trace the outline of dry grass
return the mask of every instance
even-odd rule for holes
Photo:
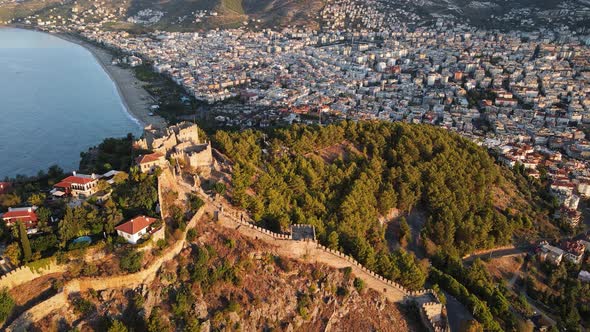
[[[502,257],[492,259],[484,263],[487,269],[492,276],[496,278],[505,280],[507,282],[513,277],[514,273],[518,271],[522,264],[522,258],[516,257]]]
[[[15,301],[16,306],[22,306],[35,299],[41,294],[46,291],[50,289],[54,281],[62,277],[62,273],[56,273],[43,276],[23,285],[10,289],[9,293]]]
[[[354,145],[350,141],[346,141],[321,149],[316,152],[305,155],[308,157],[312,155],[318,155],[327,163],[332,163],[335,159],[341,158],[345,160],[349,158],[352,155],[350,154],[359,155],[363,153]]]

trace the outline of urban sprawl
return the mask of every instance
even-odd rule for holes
[[[498,153],[500,161],[511,167],[523,167],[530,177],[547,176],[551,181],[551,189],[561,207],[554,216],[573,228],[581,221],[578,205],[581,196],[590,197],[590,173],[587,168],[590,157],[590,145],[583,130],[590,122],[590,37],[563,27],[510,32],[486,31],[441,16],[428,27],[409,27],[422,18],[399,9],[389,16],[373,1],[332,1],[318,14],[324,26],[318,31],[290,27],[279,30],[253,28],[254,22],[244,22],[243,28],[190,33],[160,32],[139,35],[101,29],[115,14],[97,7],[85,12],[75,12],[70,19],[51,17],[46,20],[31,18],[27,21],[48,30],[76,32],[88,39],[127,54],[130,65],[149,63],[155,71],[168,76],[198,100],[210,104],[219,124],[238,127],[265,126],[282,123],[325,123],[339,119],[374,119],[432,124],[452,130]],[[155,11],[142,11],[140,17],[129,18],[134,22],[157,23],[163,13]],[[217,13],[204,11],[194,15],[200,20]]]

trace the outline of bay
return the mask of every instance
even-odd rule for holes
[[[45,33],[27,30],[10,28],[0,28],[0,179],[17,175],[34,175],[40,170],[45,170],[50,166],[56,164],[68,171],[76,170],[80,159],[80,153],[98,144],[106,137],[121,137],[131,133],[138,136],[141,132],[140,126],[127,112],[114,83],[89,51],[82,47]]]

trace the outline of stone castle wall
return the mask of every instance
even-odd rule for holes
[[[33,269],[26,266],[22,266],[11,271],[1,277],[0,278],[0,289],[7,288],[12,288],[29,282],[35,279],[48,274],[57,273],[62,273],[66,271],[66,266],[57,264],[54,260],[51,260],[48,267],[40,269],[39,271],[34,271]]]

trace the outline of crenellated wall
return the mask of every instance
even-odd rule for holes
[[[324,246],[314,240],[308,239],[297,241],[292,239],[291,234],[279,234],[255,225],[246,213],[238,211],[228,211],[220,204],[204,193],[200,191],[207,202],[218,209],[217,214],[222,222],[229,222],[232,227],[238,225],[237,229],[246,235],[256,237],[276,245],[280,254],[298,259],[312,260],[336,268],[350,267],[355,275],[364,280],[367,286],[379,292],[391,301],[400,302],[414,301],[430,294],[434,300],[422,303],[420,312],[425,325],[433,332],[448,332],[448,327],[443,328],[437,319],[442,316],[443,307],[434,291],[430,290],[409,291],[394,281],[388,279],[366,268],[352,257],[341,252]],[[31,323],[43,318],[57,308],[68,305],[67,294],[93,289],[97,290],[136,287],[153,279],[163,262],[173,259],[182,250],[185,240],[177,242],[151,265],[134,274],[96,278],[81,278],[68,282],[64,287],[64,291],[40,303],[26,311],[7,328],[8,332],[25,330]],[[20,268],[10,275],[17,275],[0,278],[0,284],[12,285],[16,282],[24,283],[34,279],[40,275],[35,276],[29,268]],[[160,177],[158,183],[158,198],[162,203],[162,192],[163,188],[178,190],[177,184],[173,174],[169,170],[165,170]],[[187,230],[195,226],[206,210],[205,206],[189,221]],[[66,267],[54,266],[55,272],[64,272],[58,269]],[[294,227],[303,227],[303,225],[294,225]],[[164,217],[163,210],[160,217]]]
[[[0,278],[0,289],[5,288],[13,288],[31,281],[35,279],[48,274],[57,273],[61,273],[66,271],[66,266],[62,265],[58,265],[54,260],[51,260],[48,267],[40,269],[39,272],[35,271],[27,266],[22,266],[11,271],[1,277]]]
[[[448,324],[443,316],[444,306],[434,291],[430,289],[425,289],[414,291],[407,290],[403,286],[368,269],[352,257],[342,252],[326,247],[314,240],[307,239],[298,241],[292,239],[291,235],[276,233],[255,225],[245,212],[235,211],[229,211],[221,203],[202,193],[206,200],[217,207],[217,214],[221,222],[228,221],[248,228],[259,234],[256,238],[263,239],[267,237],[272,239],[278,245],[284,247],[287,255],[292,257],[295,252],[302,252],[306,256],[312,256],[317,262],[321,262],[336,268],[351,267],[356,275],[364,280],[372,288],[380,292],[390,299],[399,302],[415,301],[419,303],[421,319],[424,325],[432,332],[450,332]],[[388,293],[387,289],[393,289],[397,294]],[[426,296],[430,300],[421,304],[420,303]],[[309,225],[293,225],[293,227],[309,227]],[[325,256],[332,256],[331,260]],[[298,246],[305,245],[303,249]]]
[[[241,218],[235,213],[226,212],[222,209],[218,213],[218,215],[228,218],[233,222],[246,226],[256,231],[269,236],[276,240],[282,240],[296,242],[305,242],[314,244],[315,249],[319,250],[345,261],[345,263],[356,267],[387,286],[391,286],[396,288],[403,294],[412,297],[421,295],[428,292],[428,290],[416,291],[410,291],[406,289],[401,285],[378,274],[368,269],[351,256],[337,250],[331,249],[322,245],[318,242],[309,239],[301,241],[297,241],[293,240],[290,234],[284,234],[276,233],[261,227],[257,226],[250,222],[246,221],[249,218]],[[308,227],[308,225],[292,225],[295,227],[300,227],[304,226]],[[209,201],[214,202],[207,196],[206,196]]]

